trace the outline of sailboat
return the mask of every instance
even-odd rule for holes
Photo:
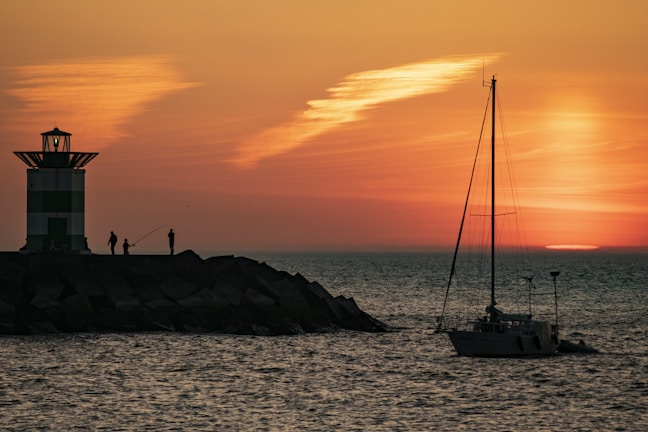
[[[529,313],[505,313],[497,307],[496,296],[496,283],[498,279],[496,264],[497,253],[496,242],[501,236],[497,230],[496,217],[503,216],[496,206],[495,152],[496,138],[496,80],[494,75],[490,81],[491,113],[491,126],[490,171],[487,177],[490,184],[486,207],[490,210],[481,215],[483,220],[490,219],[489,235],[485,236],[490,246],[485,248],[490,256],[490,270],[484,273],[490,273],[490,301],[485,310],[485,314],[478,318],[449,325],[446,312],[451,285],[456,275],[457,258],[469,202],[475,169],[474,167],[455,250],[441,316],[437,318],[438,322],[437,333],[446,333],[459,355],[482,357],[504,357],[541,356],[554,354],[559,346],[558,321],[558,308],[556,282],[559,272],[551,272],[554,284],[555,320],[534,320],[531,311],[531,290],[529,296]],[[532,290],[533,285],[532,277],[525,277]]]

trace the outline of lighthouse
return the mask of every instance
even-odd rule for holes
[[[72,134],[55,128],[50,131],[41,133],[42,139],[42,151],[17,151],[13,153],[28,166],[27,173],[27,241],[22,252],[36,252],[59,251],[66,253],[88,253],[85,237],[85,172],[83,168],[98,155],[98,153],[70,152],[70,139]]]

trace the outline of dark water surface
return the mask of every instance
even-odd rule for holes
[[[480,359],[457,357],[446,337],[434,333],[449,270],[448,256],[435,254],[377,253],[245,254],[279,269],[301,274],[324,285],[331,293],[354,297],[363,310],[399,329],[386,335],[353,332],[283,337],[262,337],[207,334],[140,333],[136,334],[83,334],[0,338],[0,430],[17,430],[449,430],[548,431],[648,430],[648,324],[645,316],[648,309],[648,257],[644,254],[587,253],[539,254],[539,260],[547,269],[562,266],[559,284],[561,321],[564,337],[575,341],[583,339],[603,352],[598,355],[563,355],[531,359]]]

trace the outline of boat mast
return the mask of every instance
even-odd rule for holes
[[[491,82],[492,94],[492,118],[491,125],[492,129],[491,142],[491,305],[491,316],[494,311],[495,303],[495,131],[496,89],[496,80],[493,74]]]

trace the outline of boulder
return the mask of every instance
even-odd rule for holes
[[[198,314],[207,314],[222,309],[231,303],[217,295],[212,291],[206,288],[203,288],[193,294],[178,301],[181,306],[191,312]]]
[[[98,262],[88,266],[90,267],[89,271],[93,276],[94,280],[98,283],[101,288],[101,292],[113,299],[129,296],[135,294],[134,293],[130,285],[124,276],[126,273],[114,262]]]
[[[216,281],[212,287],[212,292],[216,295],[226,300],[230,304],[235,306],[239,306],[245,294],[245,290],[243,288],[232,285],[226,281],[221,279]]]
[[[105,294],[104,290],[96,280],[88,273],[84,272],[77,275],[70,279],[70,282],[74,289],[77,293],[82,294],[86,296],[100,296]]]
[[[172,275],[164,282],[160,286],[162,293],[171,299],[177,301],[181,299],[185,298],[193,294],[198,290],[196,286],[189,282],[178,277],[179,276]]]
[[[4,280],[0,280],[0,299],[8,302],[12,304],[16,304],[22,302],[22,296],[25,294],[22,288],[23,285],[22,282],[10,281]]]
[[[16,308],[16,317],[14,322],[17,335],[18,334],[43,334],[58,333],[61,331],[50,319],[45,312],[29,305],[21,305]]]
[[[96,311],[96,324],[98,329],[104,331],[126,331],[130,332],[138,330],[137,325],[138,317],[137,312],[125,310],[109,309],[101,308]]]
[[[139,298],[134,295],[129,295],[131,296],[126,296],[115,299],[114,304],[115,310],[135,312],[136,313],[142,310],[143,306]]]
[[[45,280],[33,280],[31,286],[32,286],[31,291],[35,293],[37,297],[42,297],[40,298],[47,299],[56,300],[60,298],[65,288],[62,282],[52,282]]]
[[[244,297],[244,300],[252,304],[258,308],[262,310],[268,310],[274,308],[276,303],[275,299],[259,291],[252,288],[246,290]]]
[[[18,284],[22,283],[26,271],[24,267],[10,260],[6,257],[0,257],[0,285],[4,285],[5,282],[12,282]]]
[[[285,313],[287,317],[297,322],[302,322],[312,315],[312,308],[305,296],[304,297],[303,286],[300,281],[283,278],[268,282],[258,276],[260,282],[277,300],[276,302],[279,308]]]
[[[95,320],[95,312],[87,295],[81,294],[76,294],[63,299],[64,321],[63,327],[67,331],[87,331],[92,330],[96,327]]]
[[[44,313],[50,321],[59,322],[62,318],[64,314],[63,305],[60,299],[62,292],[63,294],[64,287],[62,283],[45,282],[41,284],[36,284],[32,283],[33,290],[35,291],[35,295],[31,301],[30,306]]]
[[[160,297],[149,301],[144,305],[148,308],[154,311],[162,316],[171,317],[184,311],[182,307],[175,302],[165,297]]]
[[[0,300],[0,334],[6,335],[15,333],[15,320],[16,314],[15,307],[13,304],[3,300]]]

